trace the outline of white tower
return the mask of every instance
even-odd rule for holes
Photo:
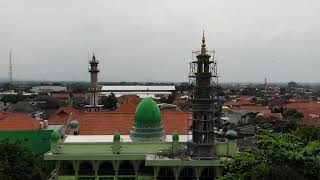
[[[94,53],[91,60],[89,60],[90,68],[88,71],[89,71],[91,79],[91,84],[89,90],[88,88],[88,93],[90,104],[86,106],[85,107],[87,112],[94,112],[101,111],[101,110],[103,106],[98,104],[99,100],[99,95],[101,90],[101,86],[98,85],[98,75],[99,71],[98,66],[99,62],[100,61],[96,60]]]

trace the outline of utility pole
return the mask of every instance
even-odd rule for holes
[[[10,84],[12,87],[13,84],[13,82],[12,73],[13,75],[12,70],[13,72],[12,65],[12,53],[10,49],[9,60],[9,72]]]

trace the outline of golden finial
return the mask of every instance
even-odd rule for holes
[[[205,54],[207,50],[206,49],[205,39],[204,30],[203,31],[202,43],[201,48],[201,54]]]

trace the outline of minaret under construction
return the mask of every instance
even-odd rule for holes
[[[206,48],[204,33],[203,33],[201,49],[202,50],[193,52],[196,56],[197,59],[192,61],[190,64],[190,82],[193,88],[192,93],[192,124],[191,129],[192,133],[191,152],[192,157],[196,159],[212,159],[214,156],[214,152],[213,148],[214,142],[214,128],[217,123],[219,123],[219,119],[218,115],[219,105],[216,94],[217,90],[218,79],[217,72],[217,67],[216,62],[214,58],[214,51],[208,51]]]
[[[88,93],[90,104],[85,106],[87,112],[94,112],[101,111],[103,105],[99,105],[99,94],[101,90],[101,86],[98,85],[98,75],[99,71],[98,66],[99,62],[100,61],[96,60],[94,53],[91,60],[89,60],[90,68],[89,70],[88,70],[90,74],[91,80],[90,88],[88,89]]]

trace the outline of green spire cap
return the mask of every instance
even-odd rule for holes
[[[121,136],[119,132],[115,132],[117,133],[114,133],[113,141],[116,142],[120,142]]]
[[[61,136],[59,132],[57,131],[53,131],[51,134],[51,140],[53,141],[57,141],[62,138],[61,137]]]
[[[175,130],[172,135],[172,141],[175,142],[179,142],[179,135]]]
[[[203,31],[202,41],[201,50],[201,54],[206,54],[207,50],[206,49],[205,39],[204,30]]]
[[[160,123],[161,125],[161,114],[160,110],[155,101],[151,98],[144,98],[139,104],[136,109],[135,114],[135,125],[138,127],[151,127],[158,126]]]
[[[236,131],[232,130],[228,130],[225,135],[226,138],[230,140],[235,140],[236,139],[238,135]]]
[[[79,122],[76,120],[72,120],[71,122],[70,120],[69,126],[73,129],[74,129],[78,128]]]

